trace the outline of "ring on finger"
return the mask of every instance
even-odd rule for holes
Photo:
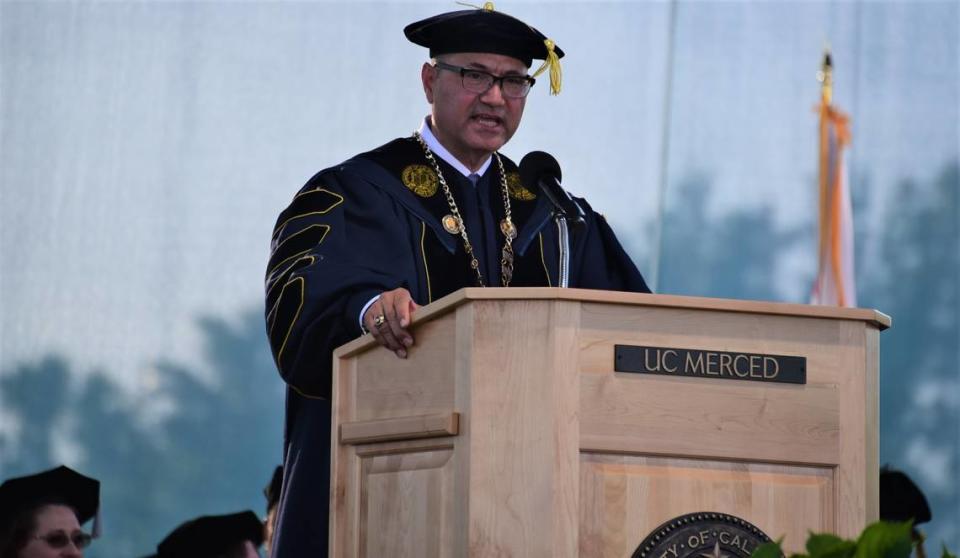
[[[378,328],[382,327],[386,321],[385,315],[383,314],[378,314],[374,319],[374,326]]]

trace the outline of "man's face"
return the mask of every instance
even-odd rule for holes
[[[422,79],[427,99],[432,105],[432,131],[439,141],[459,160],[472,169],[479,167],[488,156],[499,149],[511,138],[518,128],[525,104],[525,98],[507,98],[502,95],[500,84],[496,83],[484,93],[471,92],[463,88],[460,73],[436,68],[426,63],[422,70]],[[451,65],[480,70],[497,76],[514,75],[525,76],[528,68],[519,60],[505,55],[482,53],[458,53],[441,56],[437,59]]]

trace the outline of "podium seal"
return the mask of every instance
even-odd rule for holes
[[[677,517],[662,524],[645,538],[633,553],[631,558],[749,558],[758,545],[770,542],[770,538],[758,528],[743,519],[731,515],[714,512],[697,512]]]

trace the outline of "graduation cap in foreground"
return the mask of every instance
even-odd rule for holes
[[[253,511],[248,510],[239,513],[198,517],[180,525],[158,544],[154,558],[208,558],[225,553],[248,540],[258,547],[263,543],[263,524]]]
[[[25,511],[35,507],[47,504],[62,504],[71,507],[77,515],[78,523],[82,524],[95,517],[99,508],[100,492],[100,482],[61,465],[55,468],[35,474],[6,480],[0,487],[0,530],[6,530]],[[94,531],[98,531],[95,524]]]
[[[559,93],[561,76],[559,59],[565,55],[563,51],[538,30],[511,16],[494,10],[492,2],[486,2],[482,8],[449,12],[430,17],[407,25],[404,30],[405,35],[411,42],[428,48],[431,58],[443,54],[468,52],[501,54],[521,60],[529,68],[533,59],[541,59],[546,62],[533,74],[534,78],[546,69],[550,68],[551,92],[555,94]]]
[[[903,472],[885,467],[881,468],[879,485],[880,503],[880,519],[890,521],[904,521],[913,520],[914,525],[930,521],[932,516],[926,498],[914,482]]]

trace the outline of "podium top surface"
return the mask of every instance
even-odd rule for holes
[[[860,321],[882,330],[891,327],[891,318],[876,309],[852,308],[759,301],[712,298],[657,294],[648,294],[586,289],[547,287],[530,287],[486,288],[473,287],[461,289],[418,310],[413,317],[413,325],[446,313],[470,301],[493,300],[565,300],[581,302],[615,304],[625,306],[652,307],[758,314],[840,320]],[[344,357],[377,342],[369,333],[340,347],[333,353],[337,357]]]

